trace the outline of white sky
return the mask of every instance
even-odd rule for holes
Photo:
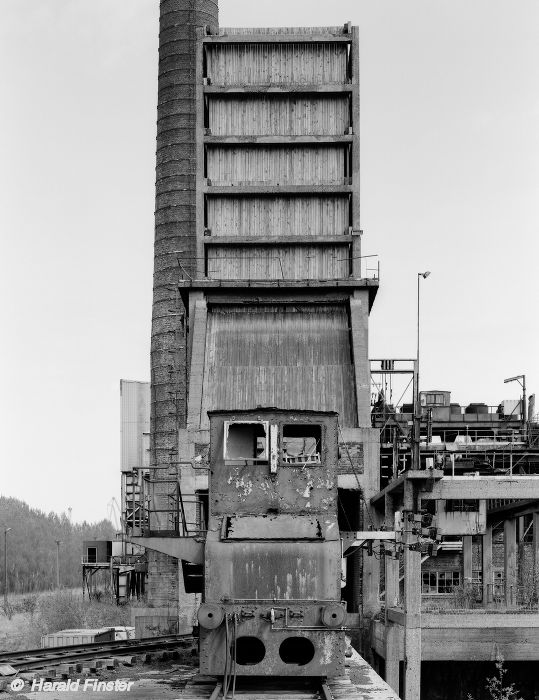
[[[72,506],[74,520],[105,518],[110,497],[119,495],[119,379],[148,380],[153,249],[154,169],[157,74],[158,0],[2,0],[0,7],[0,119],[1,345],[3,442],[0,493],[18,497],[39,508],[61,512]],[[361,192],[364,253],[380,254],[382,283],[371,317],[371,356],[405,357],[415,354],[415,273],[429,268],[433,274],[423,283],[421,387],[451,389],[453,401],[494,403],[519,396],[517,385],[503,386],[503,378],[525,372],[531,392],[539,389],[537,299],[539,152],[539,2],[530,0],[337,0],[330,2],[221,0],[221,26],[359,24],[361,40]]]

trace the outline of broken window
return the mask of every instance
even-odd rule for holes
[[[281,449],[281,459],[284,464],[320,464],[321,460],[322,442],[322,426],[310,424],[304,425],[290,424],[283,426],[282,432]]]
[[[226,421],[225,426],[224,455],[224,460],[253,460],[268,461],[268,456],[267,445],[268,423],[260,421],[232,422]]]
[[[195,490],[196,506],[196,518],[197,530],[202,531],[206,531],[208,528],[208,512],[209,494],[207,489]]]

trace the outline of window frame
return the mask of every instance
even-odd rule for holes
[[[270,456],[270,422],[267,420],[238,420],[224,421],[223,432],[223,459],[225,463],[253,463],[268,464]],[[230,427],[240,425],[261,425],[265,433],[265,448],[263,457],[231,457],[227,456],[227,450]]]
[[[278,460],[280,467],[303,467],[307,466],[312,467],[318,467],[322,466],[323,459],[322,459],[325,436],[324,430],[325,426],[323,423],[306,423],[284,422],[279,425],[279,429],[278,433],[279,437]],[[319,429],[319,441],[318,450],[316,453],[319,457],[318,461],[286,461],[283,457],[285,436],[284,435],[284,429],[289,426],[298,427],[311,427]]]
[[[431,595],[442,596],[451,595],[454,589],[462,584],[462,578],[460,570],[453,570],[435,570],[422,572],[421,587],[421,591],[422,595]],[[451,582],[449,586],[447,582],[447,576]],[[425,577],[428,577],[428,584],[425,583]],[[427,585],[428,590],[425,590],[425,585]],[[433,578],[435,582],[433,585]]]

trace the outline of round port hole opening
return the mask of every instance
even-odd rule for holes
[[[301,666],[305,665],[312,661],[315,655],[315,647],[310,639],[303,637],[289,637],[282,642],[279,648],[279,655],[282,661],[287,664],[291,664]]]
[[[264,659],[266,651],[264,643],[259,638],[252,636],[244,636],[238,638],[236,642],[236,664],[244,666],[250,666],[258,664]],[[234,656],[234,646],[232,646],[232,656]]]

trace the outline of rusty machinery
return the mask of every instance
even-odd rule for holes
[[[210,412],[210,463],[208,529],[205,549],[204,601],[198,611],[200,630],[200,669],[203,674],[224,676],[225,680],[237,676],[335,676],[343,673],[345,645],[345,608],[341,600],[341,545],[337,516],[337,487],[338,429],[336,413],[303,411],[299,412],[258,409],[253,411]]]

